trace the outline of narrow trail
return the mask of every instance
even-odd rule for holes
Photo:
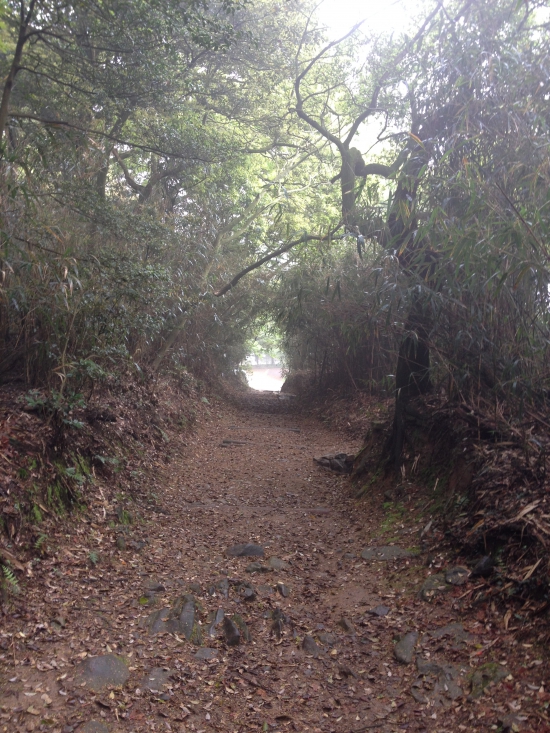
[[[485,642],[475,628],[465,631],[447,601],[430,605],[418,598],[416,580],[427,576],[423,561],[412,556],[393,560],[361,559],[364,548],[386,545],[407,549],[418,541],[417,527],[401,522],[381,529],[381,513],[374,506],[366,517],[364,506],[352,500],[347,479],[317,467],[311,456],[358,448],[316,421],[294,414],[277,395],[251,393],[242,409],[212,415],[212,421],[184,439],[170,465],[159,467],[154,508],[138,510],[145,522],[132,524],[123,542],[109,524],[109,508],[97,501],[95,522],[78,525],[61,540],[55,561],[44,565],[40,598],[29,591],[28,613],[10,620],[3,638],[0,731],[38,731],[100,733],[156,731],[226,731],[230,733],[301,731],[347,733],[354,731],[448,731],[485,729],[484,706],[464,703],[463,688],[472,650]],[[249,544],[259,556],[232,557],[230,547]],[[94,568],[87,560],[93,541],[103,557]],[[402,663],[396,660],[395,640],[409,632],[418,633],[401,641]],[[414,644],[421,660],[414,663]]]

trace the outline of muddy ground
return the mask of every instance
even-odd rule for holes
[[[222,731],[230,733],[305,731],[329,733],[420,731],[546,731],[549,673],[541,649],[522,640],[515,618],[499,621],[482,606],[461,617],[462,601],[485,580],[468,576],[456,560],[451,564],[422,552],[422,533],[430,519],[423,494],[412,489],[397,505],[389,505],[375,489],[359,502],[348,478],[319,467],[312,458],[336,452],[356,452],[360,443],[292,410],[292,400],[278,395],[250,393],[240,408],[212,404],[210,419],[190,434],[170,435],[170,463],[159,461],[149,478],[150,486],[118,509],[99,480],[88,512],[70,519],[55,537],[55,547],[36,564],[5,612],[0,633],[0,732],[33,731],[103,733],[155,731]]]

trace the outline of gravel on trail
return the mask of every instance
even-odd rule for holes
[[[7,619],[2,633],[0,731],[145,733],[151,731],[250,733],[296,731],[324,733],[498,730],[513,712],[516,730],[541,730],[522,709],[522,697],[505,661],[505,645],[492,656],[498,637],[473,617],[461,623],[452,601],[468,588],[466,574],[454,585],[438,574],[436,584],[419,592],[431,571],[416,547],[422,522],[400,515],[389,528],[382,507],[354,500],[348,478],[315,464],[313,456],[354,452],[360,446],[316,420],[301,416],[290,400],[280,400],[277,394],[249,394],[242,409],[224,407],[208,423],[181,437],[177,456],[155,476],[155,500],[148,509],[138,504],[129,542],[118,543],[104,506],[98,503],[93,521],[75,523],[70,534],[58,540],[56,556],[44,562],[38,591],[29,590],[28,614]],[[97,551],[97,563],[89,563],[90,551]],[[104,676],[95,684],[94,672]]]

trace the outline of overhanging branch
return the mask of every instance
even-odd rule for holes
[[[230,290],[247,274],[260,267],[267,262],[285,253],[299,244],[311,241],[328,241],[334,239],[333,234],[341,227],[340,222],[332,231],[325,235],[312,235],[304,234],[301,237],[286,244],[253,263],[239,272],[233,279],[214,294],[217,297],[223,296]]]

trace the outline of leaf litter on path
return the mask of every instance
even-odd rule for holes
[[[396,541],[389,544],[380,529],[383,516],[374,506],[355,502],[348,479],[315,466],[310,457],[358,448],[321,424],[266,394],[248,397],[246,409],[227,408],[183,439],[171,462],[149,473],[155,504],[136,496],[135,511],[143,520],[129,532],[130,542],[119,543],[101,503],[91,520],[76,520],[56,538],[57,553],[42,562],[20,612],[7,619],[0,634],[2,673],[1,731],[77,731],[83,724],[113,733],[156,731],[299,731],[347,733],[354,731],[449,731],[492,730],[510,715],[525,730],[544,730],[545,669],[534,647],[521,648],[521,668],[514,667],[518,644],[512,635],[486,624],[484,616],[466,619],[464,628],[451,604],[462,588],[447,582],[448,592],[424,600],[417,594],[427,572],[412,546],[416,526],[403,524]],[[78,674],[98,658],[121,661],[120,675],[94,690]],[[228,430],[238,424],[239,444],[223,442]],[[251,556],[261,560],[250,574]],[[99,559],[91,566],[88,557],[93,550]]]

